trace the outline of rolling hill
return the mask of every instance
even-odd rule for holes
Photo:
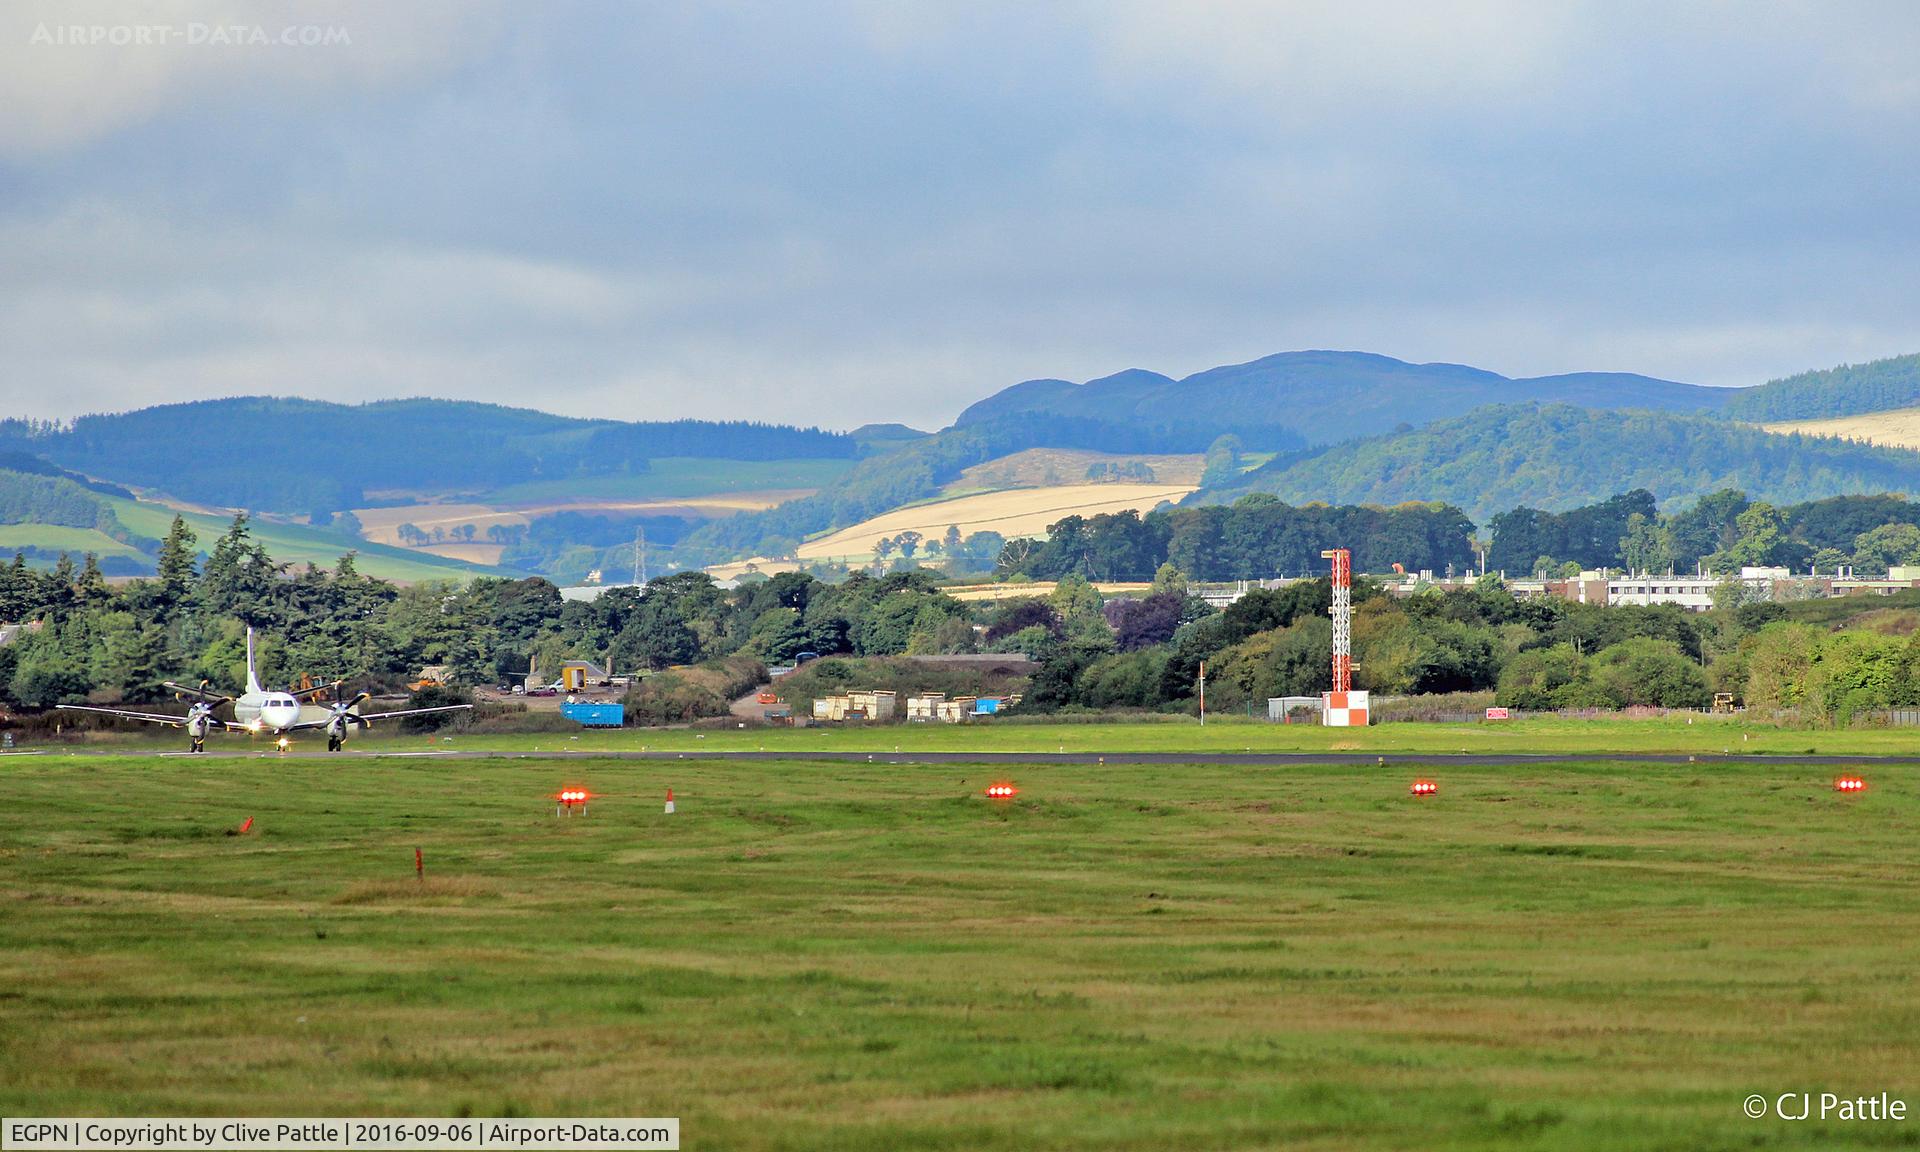
[[[1462,508],[1479,523],[1516,506],[1560,510],[1598,502],[1620,492],[1646,487],[1664,503],[1730,487],[1744,489],[1752,498],[1787,503],[1853,493],[1920,492],[1920,452],[1797,435],[1784,435],[1708,416],[1672,412],[1602,411],[1563,405],[1494,405],[1403,433],[1350,442],[1309,454],[1277,458],[1230,485],[1201,492],[1195,499],[1220,502],[1254,491],[1272,493],[1289,502],[1392,504],[1412,500],[1442,500]]]
[[[46,428],[15,420],[0,422],[0,451],[31,453],[71,470],[202,504],[293,514],[332,512],[367,504],[370,495],[478,493],[523,482],[645,476],[655,456],[751,461],[802,459],[853,460],[862,447],[851,435],[741,421],[646,423],[583,420],[495,405],[424,398],[346,405],[283,397],[247,397],[165,405],[116,414],[83,416],[67,428]]]
[[[1455,364],[1411,364],[1387,356],[1345,351],[1303,351],[1277,354],[1247,363],[1210,369],[1178,380],[1136,368],[1078,385],[1062,380],[1036,380],[1014,385],[965,409],[955,423],[958,427],[1022,417],[1044,416],[1121,422],[1137,421],[1212,434],[1234,432],[1251,447],[1286,448],[1261,431],[1277,427],[1315,444],[1389,432],[1402,423],[1416,425],[1461,414],[1484,405],[1519,402],[1565,403],[1583,406],[1696,412],[1713,411],[1727,403],[1732,391],[1621,373],[1588,372],[1514,380],[1486,370]]]
[[[394,547],[325,530],[255,518],[250,525],[252,533],[276,562],[299,565],[310,564],[323,568],[332,567],[345,552],[355,551],[357,568],[362,574],[405,583],[438,580],[464,581],[476,575],[522,576],[522,572],[458,561],[410,549]],[[185,511],[154,503],[115,498],[108,501],[118,518],[132,531],[146,537],[164,537],[176,513],[182,516],[198,536],[198,547],[204,551],[228,529],[231,517],[194,511]]]
[[[402,522],[478,532],[424,545],[470,560],[495,560],[556,573],[606,566],[642,527],[661,564],[707,564],[744,556],[789,556],[843,533],[879,535],[895,512],[958,496],[1073,487],[1095,480],[1189,488],[1192,464],[1223,434],[1235,434],[1261,467],[1196,496],[1212,501],[1259,489],[1300,501],[1450,500],[1481,518],[1519,503],[1566,508],[1641,486],[1669,502],[1728,483],[1777,500],[1920,487],[1913,453],[1808,436],[1779,436],[1734,421],[1851,418],[1855,422],[1781,429],[1920,444],[1920,410],[1908,441],[1897,414],[1857,416],[1893,407],[1920,408],[1920,355],[1808,373],[1748,389],[1710,388],[1626,373],[1581,372],[1517,379],[1462,364],[1418,364],[1356,351],[1296,351],[1176,378],[1136,368],[1084,383],[1047,379],[1020,382],[968,407],[952,427],[930,434],[892,423],[841,433],[742,422],[581,420],[492,405],[422,399],[351,405],[262,397],[170,405],[50,427],[0,420],[0,460],[45,458],[45,468],[98,491],[106,480],[204,507],[248,507],[292,517],[354,508],[383,543],[399,539]],[[381,559],[408,566],[413,579],[470,569],[411,547]],[[341,536],[303,528],[287,548],[336,551]]]
[[[0,469],[0,558],[17,551],[44,565],[61,554],[98,556],[109,576],[151,573],[160,538],[166,534],[176,513],[183,516],[196,533],[202,549],[209,548],[230,524],[230,517],[204,511],[184,510],[88,488],[66,475]],[[330,567],[347,551],[357,551],[362,572],[396,580],[463,579],[481,571],[510,574],[390,547],[324,530],[255,518],[251,530],[278,562]]]
[[[1344,501],[1447,499],[1485,515],[1528,501],[1570,506],[1643,485],[1667,500],[1707,490],[1720,480],[1752,476],[1749,487],[1789,499],[1914,486],[1905,456],[1885,457],[1866,447],[1777,438],[1711,416],[1767,406],[1742,399],[1754,393],[1781,397],[1852,380],[1853,405],[1903,394],[1891,385],[1911,357],[1749,388],[1711,388],[1626,373],[1584,372],[1516,379],[1465,365],[1411,363],[1368,353],[1304,350],[1175,378],[1136,368],[1082,384],[1056,379],[1027,380],[971,405],[949,429],[862,462],[809,498],[698,529],[689,539],[710,557],[787,554],[802,541],[965,486],[963,478],[1010,470],[999,462],[1031,449],[1147,454],[1199,453],[1219,435],[1234,433],[1248,448],[1276,455],[1257,474],[1201,496],[1213,500],[1269,484],[1290,499]],[[1577,412],[1635,413],[1591,424],[1618,456],[1576,457],[1586,472],[1566,475],[1543,445],[1523,440],[1554,432],[1531,417],[1508,429],[1510,445],[1493,444],[1517,404],[1564,408],[1550,423],[1580,419]],[[1685,449],[1680,454],[1650,453],[1630,436],[1657,430]],[[1462,431],[1479,433],[1470,445],[1449,438]]]

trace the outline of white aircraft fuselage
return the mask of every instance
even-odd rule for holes
[[[234,716],[236,721],[253,731],[278,733],[289,729],[305,720],[324,720],[329,712],[325,707],[306,708],[293,696],[287,693],[250,691],[234,699]]]
[[[261,687],[256,670],[252,628],[247,632],[247,686],[245,692],[233,700],[235,721],[254,733],[282,734],[302,724],[310,726],[324,724],[331,714],[331,710],[324,706],[304,703],[290,690],[271,690]]]

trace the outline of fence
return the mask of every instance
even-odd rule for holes
[[[1485,721],[1485,709],[1493,706],[1491,693],[1459,693],[1437,698],[1410,697],[1376,698],[1373,709],[1375,723],[1412,722],[1445,723],[1503,723],[1507,721]],[[1525,710],[1508,708],[1508,721],[1546,717],[1583,720],[1626,719],[1705,718],[1731,715],[1713,713],[1710,709],[1668,708],[1637,706],[1623,709],[1598,709]],[[1904,714],[1912,716],[1910,721],[1890,721],[1894,724],[1908,723],[1920,727],[1920,710],[1907,710]]]
[[[1853,726],[1880,727],[1920,727],[1920,709],[1896,708],[1864,710],[1855,714],[1853,721]]]

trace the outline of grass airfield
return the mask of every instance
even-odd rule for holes
[[[855,763],[617,762],[570,760],[284,760],[34,756],[0,760],[0,1114],[679,1115],[686,1148],[1582,1148],[1883,1147],[1913,1140],[1906,1125],[1747,1120],[1744,1097],[1801,1090],[1920,1097],[1915,768],[1874,766],[1864,796],[1834,794],[1831,769],[1781,764],[1648,766],[1584,762],[1508,768],[1432,767],[1438,798],[1405,794],[1419,767],[1039,766],[1019,770]],[[564,784],[596,792],[588,816],[555,817],[549,795]],[[1011,804],[980,796],[1002,776],[1023,789]]]
[[[1716,717],[1582,720],[1548,717],[1506,722],[1438,723],[1382,723],[1363,729],[1331,729],[1312,724],[1279,725],[1232,715],[1212,717],[1204,727],[1183,716],[1150,721],[1079,723],[1009,719],[971,725],[911,724],[828,726],[802,729],[778,727],[638,728],[531,734],[483,734],[454,729],[420,736],[378,728],[351,738],[349,752],[381,753],[459,750],[502,753],[751,752],[823,752],[849,755],[926,752],[1039,753],[1334,753],[1406,757],[1503,754],[1590,757],[1612,754],[1795,756],[1869,756],[1920,757],[1920,729],[1866,728],[1815,730],[1750,723],[1739,717]],[[19,751],[55,754],[73,750],[173,753],[186,748],[182,735],[129,722],[113,730],[92,732],[79,744],[23,742]],[[210,751],[274,753],[270,738],[218,733],[207,742]],[[293,741],[296,753],[324,749],[324,738],[309,733]]]

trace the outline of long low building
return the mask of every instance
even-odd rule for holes
[[[1552,597],[1575,603],[1630,606],[1673,605],[1695,613],[1711,610],[1716,592],[1730,579],[1745,585],[1751,599],[1781,601],[1856,595],[1885,595],[1920,587],[1920,566],[1894,566],[1885,577],[1858,577],[1844,567],[1838,575],[1797,574],[1784,567],[1744,567],[1736,574],[1695,573],[1691,574],[1620,574],[1588,570],[1575,577],[1504,579],[1507,590],[1520,599]],[[1450,590],[1471,589],[1475,579],[1430,579],[1424,574],[1386,583],[1387,590],[1398,596],[1410,596],[1426,589]]]

